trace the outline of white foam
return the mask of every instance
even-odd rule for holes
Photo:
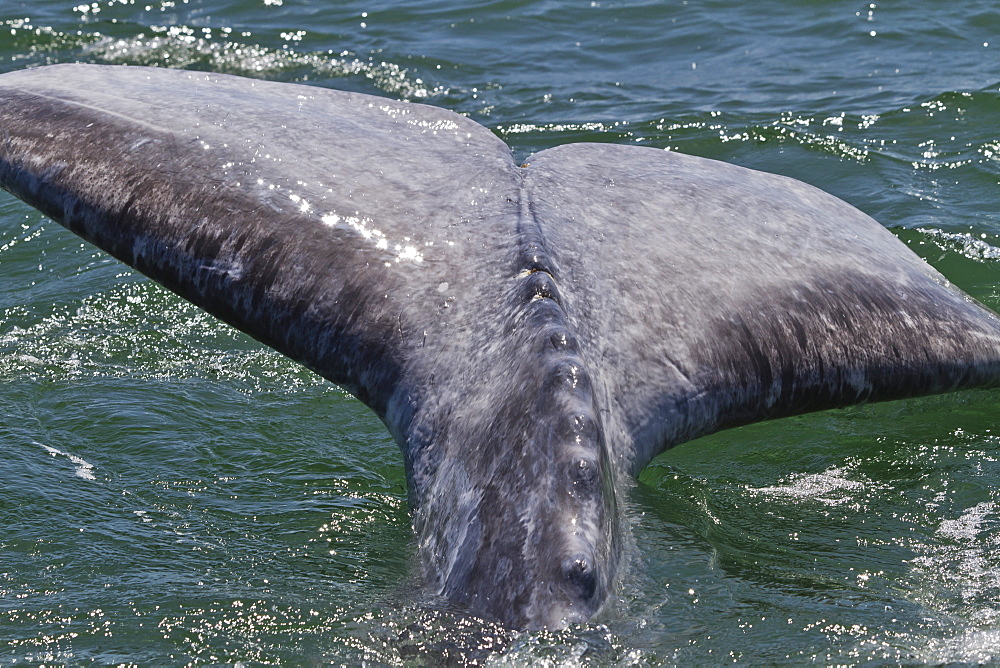
[[[38,444],[54,457],[63,456],[69,459],[72,463],[76,465],[75,475],[86,480],[97,480],[93,472],[94,466],[80,457],[43,444]]]
[[[966,511],[956,519],[943,519],[936,533],[957,541],[968,542],[977,540],[982,530],[983,521],[985,517],[995,511],[995,504],[990,501],[980,503]]]
[[[969,259],[982,260],[1000,260],[1000,248],[991,245],[984,240],[987,235],[981,234],[977,237],[970,233],[961,233],[949,232],[935,228],[916,230],[941,246],[946,243],[949,250],[955,250]]]
[[[991,629],[983,630],[966,630],[950,638],[930,638],[926,647],[918,651],[919,658],[915,663],[930,665],[979,665],[994,664],[1000,660],[1000,630]]]
[[[794,474],[788,478],[789,482],[781,485],[757,488],[748,487],[747,491],[755,494],[799,500],[814,500],[832,506],[843,504],[854,499],[854,494],[868,489],[871,484],[849,478],[850,471],[844,467],[832,467],[823,472],[811,474]]]

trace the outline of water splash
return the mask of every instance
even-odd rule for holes
[[[50,27],[36,25],[29,19],[12,19],[0,23],[0,29],[7,29],[15,38],[24,37],[29,46],[24,54],[10,56],[9,60],[22,66],[65,62],[75,54],[77,59],[96,63],[158,66],[182,69],[203,69],[215,72],[273,79],[289,78],[298,81],[332,78],[362,77],[377,89],[401,99],[424,100],[448,94],[446,86],[429,82],[398,64],[373,56],[365,58],[348,51],[301,52],[288,45],[274,48],[246,41],[253,34],[226,27],[211,29],[178,25],[150,26],[143,32],[125,37],[116,37],[96,32],[65,33]]]
[[[950,232],[937,228],[919,228],[915,230],[925,236],[929,242],[933,243],[943,250],[958,253],[969,259],[980,261],[993,261],[1000,260],[1000,247],[994,246],[987,242],[988,237],[987,233],[972,233]]]

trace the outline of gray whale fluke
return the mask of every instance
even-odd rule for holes
[[[353,93],[212,74],[154,68],[60,65],[0,74],[0,185],[86,239],[220,318],[348,389],[381,417],[404,454],[419,550],[429,588],[472,612],[519,628],[555,627],[590,618],[610,594],[620,549],[618,484],[667,447],[729,426],[826,408],[997,384],[1000,379],[1000,319],[948,283],[871,218],[830,195],[791,179],[652,148],[580,143],[544,150],[519,167],[505,144],[483,127],[450,111]]]

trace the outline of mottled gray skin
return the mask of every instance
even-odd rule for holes
[[[1000,319],[957,290],[869,217],[827,194],[789,179],[650,148],[578,144],[543,151],[519,168],[505,145],[482,126],[445,110],[337,91],[175,70],[65,65],[0,75],[0,185],[156,281],[352,392],[380,416],[404,452],[421,559],[430,588],[475,614],[521,628],[555,627],[586,620],[602,606],[613,583],[620,543],[616,490],[662,449],[732,425],[838,406],[997,384],[1000,373]]]

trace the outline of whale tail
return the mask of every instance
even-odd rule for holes
[[[0,75],[0,186],[178,294],[349,390],[380,416],[404,452],[421,557],[433,588],[475,612],[518,626],[556,626],[590,617],[606,598],[617,560],[617,477],[637,473],[658,451],[732,425],[861,402],[996,385],[1000,376],[1000,318],[952,286],[871,218],[830,195],[790,179],[651,148],[577,144],[542,151],[521,168],[498,137],[468,119],[441,109],[345,92],[177,70],[63,65]]]

